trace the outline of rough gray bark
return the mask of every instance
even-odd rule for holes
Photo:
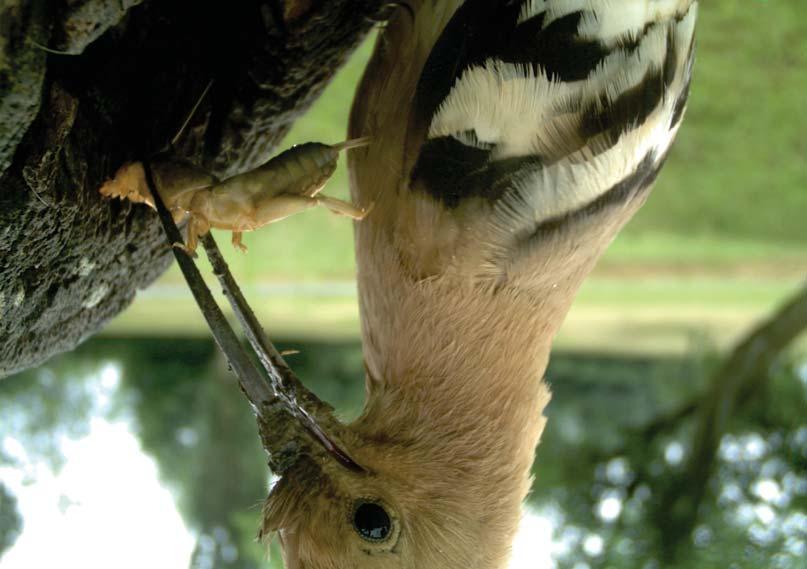
[[[131,303],[137,289],[145,287],[167,268],[171,260],[155,215],[143,208],[101,199],[96,189],[124,162],[160,150],[173,135],[211,78],[214,86],[177,150],[220,176],[242,171],[265,161],[296,117],[310,104],[368,30],[381,3],[376,0],[249,0],[241,2],[195,2],[188,0],[67,0],[62,4],[40,0],[5,0],[0,10],[0,377],[39,363],[54,353],[70,349]],[[48,53],[36,44],[67,53]]]

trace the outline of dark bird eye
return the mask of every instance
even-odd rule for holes
[[[368,541],[379,542],[384,540],[390,535],[392,527],[392,523],[389,515],[383,507],[375,503],[369,502],[361,502],[354,511],[353,518],[353,523],[354,527],[361,537]]]

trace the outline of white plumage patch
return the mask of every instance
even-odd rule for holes
[[[615,38],[638,34],[649,24],[666,20],[685,14],[688,10],[693,0],[527,0],[522,6],[518,21],[519,25],[538,16],[545,15],[544,26],[548,25],[556,20],[572,13],[580,11],[584,12],[583,24],[578,31],[581,38],[596,39],[606,42]]]
[[[670,124],[678,100],[686,87],[697,5],[693,0],[531,0],[524,3],[519,14],[519,24],[544,13],[544,28],[559,18],[583,11],[577,31],[580,41],[596,40],[611,50],[584,80],[566,82],[550,76],[542,69],[492,58],[464,70],[434,116],[429,131],[429,139],[451,136],[467,145],[473,145],[465,133],[472,131],[479,142],[492,148],[491,161],[534,155],[545,161],[546,167],[519,181],[515,199],[530,206],[528,212],[501,203],[499,209],[507,215],[530,215],[535,222],[551,218],[577,209],[591,202],[633,173],[649,154],[658,162],[666,153],[677,131]],[[641,124],[627,124],[615,141],[609,131],[588,137],[583,126],[591,114],[606,113],[624,95],[657,74],[660,82],[665,74],[673,73],[655,107],[643,114]],[[624,46],[615,45],[626,38],[632,41]]]
[[[567,84],[551,82],[542,72],[535,76],[524,67],[490,59],[482,66],[472,67],[464,73],[441,106],[431,125],[429,137],[433,138],[473,130],[481,142],[497,145],[496,158],[528,155],[534,152],[536,139],[541,133],[543,123],[554,115],[559,104],[570,103],[574,93]]]
[[[582,39],[596,39],[607,45],[613,45],[615,41],[627,38],[636,38],[647,26],[657,23],[672,20],[688,12],[693,0],[587,0],[583,2],[585,11],[578,33]]]

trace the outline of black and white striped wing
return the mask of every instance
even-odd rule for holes
[[[467,0],[459,7],[435,45],[424,68],[416,95],[409,130],[420,131],[421,146],[411,174],[411,189],[428,195],[459,216],[467,204],[493,210],[489,239],[497,250],[506,249],[512,235],[529,235],[544,225],[612,200],[631,200],[651,184],[662,164],[683,116],[692,70],[696,0]]]

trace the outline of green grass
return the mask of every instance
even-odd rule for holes
[[[600,269],[607,270],[616,269],[629,271],[631,267],[643,269],[647,272],[660,271],[684,273],[691,272],[717,273],[746,272],[757,276],[790,275],[804,275],[807,268],[807,246],[793,241],[783,241],[755,240],[749,237],[732,237],[704,234],[668,233],[649,230],[645,231],[626,231],[617,237],[600,263]]]
[[[585,283],[559,336],[557,345],[563,349],[629,353],[686,353],[695,346],[726,347],[795,291],[797,283],[780,279],[726,278],[602,278],[590,279]],[[247,286],[244,292],[272,338],[319,339],[357,338],[359,332],[358,311],[355,290],[351,283],[333,282],[283,286],[277,285]],[[181,336],[209,336],[209,331],[185,288],[178,285],[156,287],[142,293],[131,307],[104,330],[107,335]],[[219,302],[223,307],[226,303],[219,294]]]
[[[697,64],[687,116],[669,161],[647,205],[627,229],[628,234],[640,234],[649,230],[667,232],[677,235],[706,235],[729,239],[796,242],[804,245],[807,238],[807,115],[804,111],[807,100],[807,2],[792,0],[708,0],[700,3]]]
[[[601,276],[654,274],[742,274],[761,277],[782,277],[788,280],[804,275],[807,270],[807,247],[791,241],[778,242],[704,235],[689,235],[648,231],[623,233],[615,240],[595,271],[594,278]],[[312,210],[244,236],[244,241],[250,252],[243,254],[230,248],[228,234],[216,232],[217,238],[233,272],[246,283],[285,282],[302,282],[328,280],[353,280],[355,271],[351,223],[343,218],[334,216],[323,210]],[[184,282],[175,266],[161,279],[160,284],[178,284]],[[199,264],[206,272],[209,267],[201,253]]]
[[[331,295],[312,297],[288,296],[283,295],[268,297],[253,293],[249,288],[244,290],[257,317],[271,338],[286,337],[313,339],[357,338],[359,334],[358,310],[355,296]],[[183,289],[176,294],[165,296],[140,295],[134,304],[104,329],[104,334],[114,336],[122,335],[161,336],[168,338],[179,337],[210,336],[209,329],[190,295]],[[217,294],[217,300],[232,321],[232,315],[222,294]]]

